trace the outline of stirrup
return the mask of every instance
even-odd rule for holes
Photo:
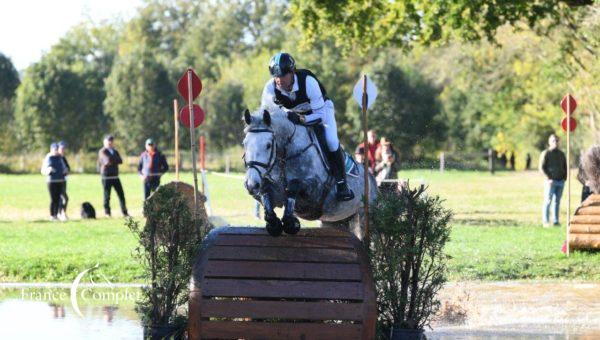
[[[348,188],[347,183],[346,181],[336,182],[337,191],[336,194],[337,201],[349,201],[355,198],[354,194],[352,190]]]

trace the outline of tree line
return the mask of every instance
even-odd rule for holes
[[[259,107],[262,88],[269,77],[267,66],[270,56],[280,50],[291,52],[299,67],[311,69],[323,83],[335,103],[340,139],[350,149],[360,141],[360,113],[350,94],[361,72],[368,72],[380,90],[378,98],[369,115],[370,126],[393,141],[403,160],[434,156],[441,150],[459,153],[478,152],[491,147],[501,152],[529,153],[543,148],[547,134],[559,131],[562,115],[557,103],[564,94],[571,91],[579,101],[577,115],[580,125],[575,136],[575,145],[583,148],[600,138],[595,122],[600,116],[600,94],[596,83],[600,76],[598,57],[600,38],[600,3],[596,1],[440,1],[434,3],[414,0],[373,2],[372,6],[361,5],[362,1],[256,0],[235,0],[194,3],[175,0],[146,2],[131,20],[106,22],[101,24],[83,23],[73,28],[38,61],[23,71],[20,78],[10,60],[0,53],[0,153],[8,154],[46,149],[50,141],[65,140],[73,150],[89,151],[97,149],[104,134],[111,132],[121,140],[121,148],[130,153],[139,150],[148,136],[157,140],[164,149],[174,145],[172,100],[177,97],[176,82],[189,65],[201,76],[204,86],[199,102],[208,116],[198,132],[205,134],[212,150],[223,150],[239,144],[242,138],[241,111]],[[182,130],[181,143],[190,139]]]

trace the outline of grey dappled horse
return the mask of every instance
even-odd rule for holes
[[[364,191],[364,166],[358,166],[358,175],[347,177],[348,186],[355,192],[355,199],[348,201],[337,201],[335,193],[335,181],[329,172],[325,157],[314,133],[310,127],[294,124],[287,119],[287,114],[279,108],[271,108],[270,112],[265,110],[252,114],[247,110],[244,115],[246,125],[244,143],[244,160],[246,167],[246,175],[245,186],[249,193],[264,206],[267,231],[274,236],[278,236],[284,231],[289,234],[296,234],[300,228],[300,223],[296,216],[309,220],[321,220],[321,227],[347,227],[361,240],[363,236],[363,206],[362,199]],[[369,174],[369,201],[373,201],[378,193],[374,177]],[[284,207],[284,217],[280,220],[274,211],[274,207]]]

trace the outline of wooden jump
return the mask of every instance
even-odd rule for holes
[[[296,235],[269,236],[264,228],[223,227],[213,230],[204,241],[202,250],[195,263],[191,283],[188,332],[190,339],[369,339],[375,338],[376,308],[374,285],[366,255],[359,240],[352,234],[341,230],[313,228],[303,229]]]
[[[574,215],[571,219],[571,223],[569,233],[569,243],[570,249],[596,249],[600,248],[600,195],[593,194],[586,199],[576,211]]]

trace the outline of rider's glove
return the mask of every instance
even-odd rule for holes
[[[305,121],[304,117],[294,112],[291,111],[287,113],[287,115],[288,119],[295,124],[303,124]]]

